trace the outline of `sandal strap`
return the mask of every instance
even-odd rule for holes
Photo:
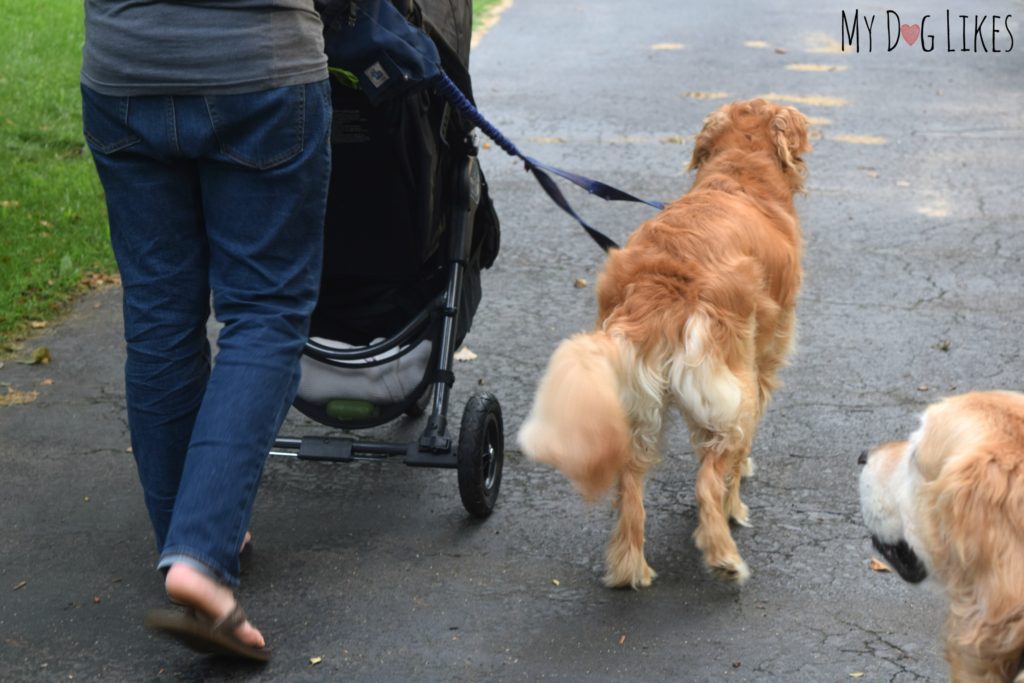
[[[228,633],[232,633],[235,629],[243,624],[248,620],[245,611],[237,601],[231,611],[221,619],[214,622],[211,628],[215,631]]]

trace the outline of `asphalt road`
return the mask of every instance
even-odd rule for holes
[[[502,400],[508,444],[504,484],[496,513],[483,524],[468,521],[459,501],[454,473],[388,464],[332,465],[271,459],[253,517],[256,545],[245,569],[240,599],[277,654],[268,668],[247,669],[193,655],[142,631],[142,613],[164,601],[131,455],[124,414],[118,289],[101,290],[83,298],[68,319],[28,343],[48,345],[54,361],[45,367],[5,363],[0,381],[35,400],[0,408],[0,680],[533,681],[887,681],[944,680],[941,597],[867,568],[871,551],[858,515],[855,459],[861,448],[911,431],[921,407],[943,395],[978,388],[1021,388],[1024,284],[1021,154],[1024,150],[1024,2],[1004,0],[970,10],[969,46],[973,48],[975,15],[1016,15],[984,52],[947,52],[943,6],[908,0],[896,9],[908,25],[929,14],[922,39],[935,35],[933,53],[904,43],[886,51],[885,7],[859,8],[876,16],[871,51],[839,53],[842,4],[787,1],[713,3],[516,0],[473,52],[472,67],[478,103],[493,122],[530,154],[654,198],[674,199],[692,182],[684,167],[703,117],[722,102],[769,93],[813,116],[815,135],[806,196],[797,201],[806,237],[806,283],[798,306],[800,347],[754,443],[758,474],[744,486],[754,526],[734,533],[754,576],[743,589],[718,583],[704,572],[690,538],[695,525],[693,458],[678,418],[667,435],[665,462],[654,471],[648,491],[648,559],[660,576],[646,591],[611,591],[601,585],[603,547],[613,518],[609,505],[585,505],[558,474],[523,460],[513,443],[541,370],[558,340],[590,325],[594,315],[593,286],[603,254],[540,193],[520,167],[494,147],[481,152],[503,228],[502,254],[484,278],[484,299],[467,343],[479,358],[457,366],[453,423],[469,393],[483,386]],[[653,211],[644,207],[612,206],[568,189],[581,212],[620,241]],[[293,414],[284,430],[291,434],[321,433],[317,426]],[[418,425],[403,423],[385,431],[415,434]],[[954,48],[962,40],[953,10]]]

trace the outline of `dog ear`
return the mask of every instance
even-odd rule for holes
[[[808,141],[807,120],[805,116],[795,108],[786,106],[778,109],[771,121],[771,132],[779,160],[785,172],[794,174],[799,183],[797,189],[802,189],[802,179],[805,171],[805,167],[801,155],[812,150]]]
[[[726,105],[706,116],[701,132],[697,135],[691,160],[687,170],[697,169],[712,153],[714,145],[722,130],[726,127],[730,120],[729,107],[732,105]]]
[[[1006,464],[984,452],[976,456],[962,457],[955,463],[948,463],[939,479],[927,485],[933,502],[936,525],[932,546],[937,548],[934,559],[938,573],[945,575],[951,603],[951,618],[948,635],[957,644],[993,658],[1013,649],[1014,644],[1024,640],[1024,561],[1024,523],[1018,516],[1024,508],[1024,487],[1019,485],[1020,477],[1008,476]]]

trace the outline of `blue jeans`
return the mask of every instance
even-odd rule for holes
[[[329,135],[331,111],[328,81],[241,95],[114,97],[82,87],[84,129],[106,197],[112,245],[121,272],[127,357],[125,371],[127,411],[134,456],[161,558],[159,567],[186,561],[231,586],[238,585],[239,554],[266,457],[298,387],[300,356],[319,289],[324,219],[330,163]],[[216,317],[222,324],[214,367],[206,332],[211,296]]]

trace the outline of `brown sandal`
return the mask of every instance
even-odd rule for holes
[[[247,620],[246,614],[237,602],[234,608],[223,618],[215,622],[209,618],[193,609],[183,611],[156,609],[146,613],[144,623],[147,628],[173,638],[195,651],[203,653],[229,656],[262,663],[268,662],[272,656],[269,650],[245,644],[236,637],[234,631]]]

